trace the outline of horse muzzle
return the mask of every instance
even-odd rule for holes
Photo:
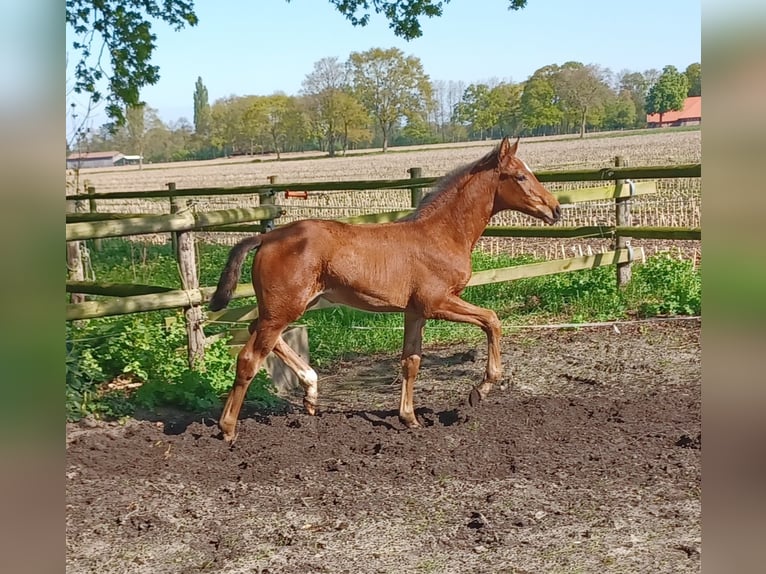
[[[551,215],[547,215],[543,217],[544,221],[549,224],[554,224],[561,219],[562,211],[560,205],[557,204],[554,208],[551,209]]]

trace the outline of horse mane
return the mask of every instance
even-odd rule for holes
[[[460,191],[460,185],[466,177],[477,172],[493,168],[497,165],[497,160],[500,146],[498,145],[480,159],[454,169],[443,176],[432,190],[424,196],[416,209],[411,213],[400,220],[416,220],[434,211],[452,194]]]

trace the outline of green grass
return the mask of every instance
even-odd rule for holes
[[[198,412],[218,405],[233,381],[235,361],[224,337],[207,348],[205,362],[191,370],[187,364],[182,310],[171,310],[67,323],[66,418],[74,420],[86,415],[111,418],[129,415],[136,406],[151,408],[167,404]],[[632,281],[625,289],[618,290],[613,266],[467,288],[463,296],[468,302],[495,310],[505,325],[557,322],[588,322],[672,314],[693,315],[701,314],[701,271],[690,262],[662,254],[649,258],[645,264],[634,264]],[[403,314],[373,314],[343,307],[308,312],[299,322],[308,328],[312,364],[324,367],[345,357],[400,351],[403,337]],[[98,281],[138,283],[179,288],[180,280],[171,245],[146,245],[115,239],[102,241],[102,251],[92,251],[92,264]],[[440,321],[427,322],[423,344],[481,340],[484,336],[478,327]],[[215,285],[230,248],[198,243],[201,285]],[[535,262],[532,257],[491,256],[477,251],[473,256],[474,271]],[[267,405],[274,401],[269,382],[262,370],[249,389],[248,399]],[[139,391],[110,391],[103,383],[114,380],[143,382]],[[205,328],[207,335],[227,330],[229,325],[211,325]],[[250,265],[245,262],[241,282],[249,281]],[[254,299],[232,300],[232,306],[252,304]]]

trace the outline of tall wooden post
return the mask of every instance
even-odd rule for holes
[[[178,250],[177,233],[171,233],[171,237],[172,249],[175,256],[178,257]],[[174,208],[176,198],[171,195],[169,199],[170,201],[170,207],[171,213],[175,213]],[[173,181],[166,184],[169,191],[172,192],[176,190],[176,185]]]
[[[81,241],[67,241],[66,246],[67,278],[71,281],[84,281],[84,270],[82,258],[81,245]],[[85,295],[80,293],[70,293],[70,303],[80,303],[85,301]],[[77,202],[73,201],[66,201],[66,213],[75,213],[77,210]]]
[[[89,209],[90,213],[97,213],[97,209],[96,200],[94,197],[89,197]],[[102,251],[102,241],[99,237],[93,240],[93,246],[95,251]],[[87,193],[92,196],[95,194],[96,190],[95,186],[87,185]]]
[[[267,190],[259,193],[259,201],[260,205],[275,205],[275,190]],[[274,228],[274,219],[269,219],[267,220],[261,220],[261,226],[262,232],[268,232]],[[275,184],[277,180],[277,175],[266,176],[270,184]]]
[[[410,188],[411,200],[411,207],[416,208],[419,204],[425,194],[424,188],[420,187],[414,187]],[[417,179],[422,177],[422,168],[418,167],[412,167],[407,170],[410,175],[410,179]]]
[[[192,230],[188,231],[173,232],[175,252],[179,266],[182,288],[186,290],[199,289],[195,249],[195,239]],[[186,323],[188,360],[190,367],[194,368],[197,361],[204,358],[205,340],[204,332],[202,327],[203,317],[202,308],[198,305],[191,305],[184,310]],[[188,209],[188,201],[184,198],[171,197],[171,213],[176,213]],[[171,189],[175,189],[175,184],[168,184]]]
[[[616,198],[615,203],[615,212],[616,226],[630,226],[632,222],[630,209],[631,201],[631,197],[626,198]],[[616,264],[617,282],[618,288],[624,287],[631,281],[631,262]],[[630,248],[630,238],[615,233],[615,250],[626,249]],[[615,167],[619,167],[624,165],[624,159],[620,156],[615,156]],[[617,179],[615,188],[619,191],[625,183],[625,179]]]

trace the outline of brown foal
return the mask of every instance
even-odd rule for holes
[[[420,366],[423,329],[428,318],[475,324],[487,334],[488,354],[484,380],[470,392],[471,405],[484,398],[501,375],[499,342],[501,325],[494,311],[478,307],[459,298],[472,274],[470,253],[493,215],[504,210],[516,210],[553,224],[560,219],[561,210],[557,199],[541,184],[526,164],[516,156],[518,144],[505,138],[490,154],[443,177],[410,216],[392,223],[357,225],[325,220],[300,220],[242,241],[233,247],[209,306],[213,311],[225,308],[239,279],[242,264],[248,252],[257,249],[252,266],[252,280],[258,304],[258,318],[250,325],[251,336],[238,355],[235,380],[218,423],[227,441],[235,439],[236,423],[249,383],[272,351],[296,373],[304,389],[304,406],[309,414],[315,414],[317,402],[317,376],[314,370],[287,345],[280,334],[319,299],[374,312],[404,312],[405,321],[399,418],[409,428],[420,426],[414,412],[413,387]]]

